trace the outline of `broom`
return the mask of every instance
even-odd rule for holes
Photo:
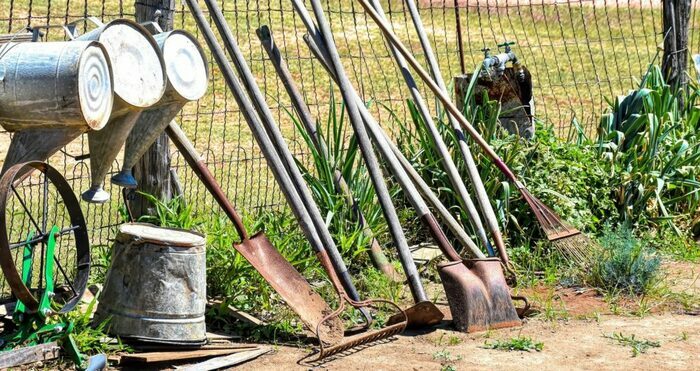
[[[532,210],[544,234],[556,249],[581,265],[586,265],[590,260],[590,251],[598,245],[580,231],[564,221],[552,210],[528,191],[524,185],[507,166],[503,161],[455,106],[450,99],[431,78],[429,74],[424,70],[411,53],[400,41],[396,35],[392,32],[390,27],[366,0],[358,1],[381,30],[390,43],[394,45],[430,89],[443,104],[448,112],[457,119],[460,125],[474,140],[511,183],[513,183]]]

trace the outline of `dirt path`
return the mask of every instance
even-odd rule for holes
[[[471,335],[440,329],[424,334],[405,334],[385,343],[376,345],[318,366],[319,368],[353,370],[438,370],[449,364],[457,370],[484,369],[527,369],[550,370],[575,369],[617,370],[621,369],[650,370],[670,369],[679,370],[700,370],[700,316],[664,314],[648,316],[643,318],[603,315],[597,320],[572,320],[564,322],[548,322],[541,320],[531,320],[520,329],[509,329]],[[299,370],[311,368],[297,363],[309,351],[291,347],[279,347],[272,353],[245,365],[245,369],[256,370],[268,370],[272,369]],[[509,339],[518,336],[530,337],[535,341],[544,342],[544,349],[540,352],[501,351],[483,348],[484,342]],[[660,346],[633,357],[631,347],[622,345],[604,336],[621,332],[628,337],[635,334],[634,338],[660,342]]]
[[[667,303],[654,303],[644,317],[611,314],[611,306],[594,290],[557,289],[550,287],[534,287],[521,292],[529,297],[541,314],[533,319],[529,319],[522,327],[474,334],[465,334],[449,330],[449,323],[430,332],[420,333],[408,333],[349,355],[345,355],[313,367],[348,370],[462,370],[481,369],[558,370],[566,369],[603,370],[700,370],[700,316],[697,312],[698,300],[694,299],[689,308]],[[664,264],[666,275],[664,281],[670,292],[696,298],[700,291],[700,267],[698,263],[668,262]],[[281,346],[272,353],[246,364],[244,369],[259,370],[281,369],[288,370],[300,370],[312,368],[298,363],[311,349]],[[539,352],[505,351],[484,348],[484,344],[517,337],[529,337],[535,342],[543,342],[543,350]],[[652,347],[634,357],[631,345],[623,345],[611,338],[615,333],[641,341],[647,340],[659,343],[660,347]],[[617,313],[633,313],[635,304],[622,302]],[[545,318],[560,318],[551,321]]]

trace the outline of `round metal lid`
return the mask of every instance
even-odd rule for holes
[[[198,44],[193,39],[183,32],[172,32],[167,38],[163,46],[163,56],[169,81],[178,94],[188,100],[193,101],[199,99],[206,93],[208,86],[208,73],[205,59]]]
[[[166,81],[161,55],[152,37],[136,25],[126,22],[111,22],[101,33],[99,40],[106,48],[112,65],[114,77],[114,92],[126,102],[137,107],[148,107],[158,102],[165,91]]]
[[[136,237],[140,239],[159,244],[171,246],[192,247],[205,245],[206,240],[203,235],[198,233],[179,229],[161,227],[145,223],[124,223],[119,228],[120,234],[125,234]]]
[[[113,107],[114,97],[111,68],[105,51],[102,46],[97,43],[90,42],[80,56],[78,82],[78,92],[80,105],[83,116],[88,126],[95,130],[101,129],[107,124]]]

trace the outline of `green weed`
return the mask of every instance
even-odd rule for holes
[[[604,337],[616,341],[619,345],[628,346],[632,349],[632,356],[635,357],[641,353],[645,353],[650,348],[657,348],[661,346],[660,342],[641,339],[637,339],[634,334],[627,336],[621,332],[619,333],[614,333],[610,335],[604,335]]]
[[[627,228],[621,228],[616,231],[606,229],[599,240],[602,250],[591,270],[588,280],[591,284],[609,292],[617,292],[637,295],[647,293],[652,287],[656,283],[660,268],[660,259],[650,250],[646,244],[634,237],[633,233]]]
[[[451,354],[451,352],[445,349],[443,349],[434,353],[433,354],[433,359],[439,362],[444,366],[442,367],[449,366],[454,362],[461,360],[463,357],[459,355],[455,356]]]
[[[538,352],[543,350],[544,346],[543,342],[534,341],[529,337],[523,337],[519,336],[508,340],[499,340],[491,342],[486,341],[484,344],[484,348],[489,349],[493,349],[509,351],[524,351],[529,352],[533,350]]]

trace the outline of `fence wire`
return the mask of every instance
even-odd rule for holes
[[[533,74],[535,116],[554,125],[564,136],[574,120],[590,131],[594,130],[607,98],[625,93],[634,86],[652,59],[661,41],[662,15],[661,0],[419,0],[420,11],[446,78],[474,70],[483,58],[482,48],[496,49],[497,43],[516,41],[513,50]],[[287,114],[293,108],[255,35],[255,28],[265,24],[269,26],[312,111],[322,123],[328,118],[333,84],[303,43],[304,27],[288,1],[276,0],[248,1],[221,0],[222,9],[295,155],[304,162],[308,153]],[[208,94],[198,102],[189,104],[180,115],[179,120],[205,158],[228,195],[245,214],[257,209],[280,207],[283,199],[223,79],[210,58],[212,76]],[[405,100],[409,96],[378,29],[354,1],[326,0],[325,5],[343,61],[352,79],[366,99],[381,102],[385,109],[376,104],[371,108],[386,126],[391,126],[389,109],[400,118],[407,118]],[[105,22],[121,17],[134,18],[134,0],[81,1],[73,0],[0,0],[0,34],[16,32],[28,26],[61,25],[95,15]],[[105,205],[83,205],[94,244],[107,244],[120,220],[120,190],[105,184],[113,199]],[[88,152],[84,135],[52,158],[50,162],[60,168],[78,194],[89,186],[89,161],[80,156]],[[407,42],[421,62],[425,62],[405,4],[399,0],[382,2],[398,37]],[[197,207],[213,206],[212,201],[173,149],[173,166],[177,168],[187,200],[198,200]],[[204,44],[190,14],[180,2],[176,0],[175,27],[191,31]],[[699,14],[693,10],[690,25],[691,53],[700,51]],[[461,29],[466,70],[461,72],[457,29]],[[65,40],[61,28],[47,29],[46,40]],[[11,135],[1,132],[2,150],[6,153]],[[120,157],[113,163],[113,171],[119,170]]]

